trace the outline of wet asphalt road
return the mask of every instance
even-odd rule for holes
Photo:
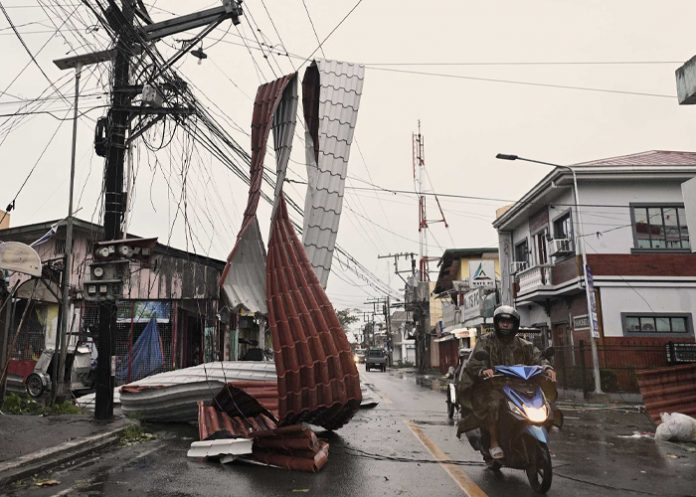
[[[331,445],[329,463],[319,474],[307,474],[244,464],[223,465],[187,459],[186,450],[196,436],[196,428],[185,426],[154,427],[159,439],[110,450],[39,477],[61,482],[55,486],[40,488],[31,480],[1,491],[12,497],[112,496],[184,497],[189,496],[384,496],[534,496],[522,471],[504,469],[499,475],[484,468],[479,455],[455,436],[455,427],[447,420],[444,399],[439,382],[394,370],[386,373],[363,373],[363,379],[383,400],[377,408],[360,411],[349,424],[334,434],[324,433]],[[631,496],[650,495],[670,497],[696,496],[696,445],[657,444],[650,438],[630,438],[653,428],[647,417],[633,409],[584,408],[565,406],[566,425],[563,431],[552,436],[551,446],[555,477],[548,496]],[[436,459],[452,460],[455,464],[440,464]]]

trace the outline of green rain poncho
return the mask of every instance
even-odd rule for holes
[[[479,380],[481,371],[497,365],[537,365],[551,367],[549,361],[541,357],[541,353],[532,343],[517,336],[508,341],[501,340],[492,332],[479,339],[466,365],[461,371],[458,381],[458,397],[461,407],[462,418],[459,423],[457,435],[498,419],[499,406],[503,396],[501,391],[490,387]],[[490,363],[479,361],[474,356],[478,350],[485,350],[490,355]],[[549,393],[542,385],[549,401],[555,400],[555,388]]]

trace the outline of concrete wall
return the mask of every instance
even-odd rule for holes
[[[652,180],[654,181],[635,181],[630,183],[608,182],[580,183],[581,204],[602,204],[623,205],[627,208],[616,208],[602,207],[581,209],[586,236],[584,240],[587,253],[630,253],[634,246],[633,234],[629,204],[634,203],[683,203],[681,188],[681,181]]]
[[[655,313],[691,313],[693,318],[693,314],[696,310],[696,288],[691,287],[673,288],[660,288],[637,285],[627,287],[600,287],[602,319],[603,328],[605,336],[624,336],[622,327],[621,312]]]

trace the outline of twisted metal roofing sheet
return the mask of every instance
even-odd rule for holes
[[[282,425],[307,422],[331,429],[339,428],[349,420],[360,406],[361,396],[359,377],[350,347],[333,308],[314,271],[289,218],[284,198],[281,191],[273,220],[268,252],[267,277],[268,321],[272,336],[278,375],[279,407]]]
[[[684,365],[638,371],[638,382],[646,409],[654,422],[659,424],[661,412],[677,412],[696,417],[696,364]]]
[[[224,293],[233,308],[243,306],[250,311],[263,314],[267,312],[265,300],[265,266],[266,254],[256,214],[260,197],[263,174],[263,165],[266,153],[268,137],[279,104],[288,85],[296,85],[296,74],[285,76],[259,87],[255,100],[252,124],[252,152],[249,191],[247,206],[245,210],[242,225],[234,247],[230,254],[221,278],[221,285]]]
[[[239,391],[234,393],[235,400],[218,406],[220,396],[225,394],[224,388],[210,406],[202,401],[198,402],[199,436],[201,440],[208,440],[212,438],[242,438],[253,439],[252,452],[248,459],[288,469],[317,472],[328,462],[328,444],[318,439],[315,433],[306,426],[298,425],[278,427],[276,421],[253,405],[253,402],[240,402]]]
[[[227,361],[204,364],[189,368],[157,374],[120,387],[122,409],[125,414],[134,415],[141,419],[164,422],[169,421],[177,422],[196,421],[196,401],[209,399],[223,386],[230,381],[242,385],[253,382],[261,386],[271,383],[277,384],[277,375],[274,363],[266,362]],[[277,385],[275,395],[277,399]]]
[[[308,181],[304,212],[303,242],[309,259],[323,288],[327,285],[342,208],[344,185],[351,146],[353,138],[364,78],[364,66],[334,61],[315,61],[306,69],[303,81],[303,107],[306,126],[305,138]]]

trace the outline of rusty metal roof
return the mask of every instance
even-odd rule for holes
[[[282,425],[306,422],[332,429],[339,428],[351,418],[362,402],[359,377],[350,346],[334,310],[311,265],[289,218],[284,198],[281,192],[273,221],[268,252],[267,276],[268,320],[272,336],[278,375],[279,407]]]
[[[330,271],[343,202],[344,185],[364,79],[364,66],[342,62],[321,60],[313,62],[306,70],[303,80],[303,107],[305,123],[305,147],[308,176],[308,186],[305,199],[303,235],[303,242],[309,259],[316,272],[322,287],[326,288]]]
[[[696,364],[684,365],[638,371],[638,382],[645,406],[650,416],[655,423],[659,423],[661,412],[676,412],[696,417]]]
[[[255,100],[252,124],[252,152],[249,191],[247,206],[245,210],[242,225],[234,247],[229,256],[220,281],[224,293],[232,307],[244,306],[248,310],[263,314],[267,312],[265,300],[265,268],[266,254],[256,214],[260,197],[263,174],[263,166],[267,148],[268,136],[279,104],[288,85],[296,85],[296,74],[283,77],[259,87]]]

